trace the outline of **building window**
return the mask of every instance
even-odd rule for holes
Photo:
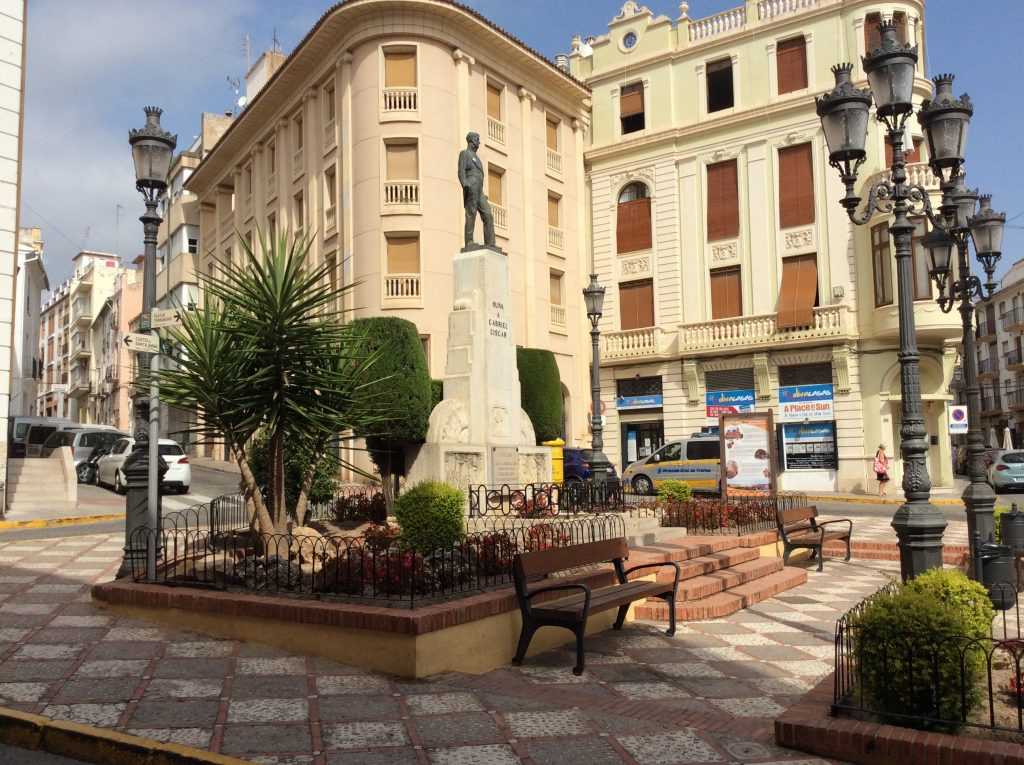
[[[779,165],[780,228],[787,228],[812,224],[815,220],[814,201],[812,149],[810,142],[800,145],[780,149],[778,153]]]
[[[873,268],[875,303],[876,307],[891,305],[893,301],[892,261],[891,263],[888,224],[882,223],[871,228],[871,245]]]
[[[865,42],[865,50],[868,55],[880,46],[881,42],[881,35],[880,28],[882,19],[880,13],[869,13],[865,18],[864,30]]]
[[[424,355],[427,361],[428,371],[430,366],[430,334],[420,335],[420,340]]]
[[[622,87],[620,93],[620,121],[622,134],[627,134],[645,129],[645,109],[643,85],[640,81]]]
[[[267,233],[271,243],[272,247],[276,247],[277,231],[277,217],[275,213],[270,213],[267,217]]]
[[[711,113],[734,107],[734,95],[732,61],[730,57],[707,64],[707,111]]]
[[[548,150],[557,153],[559,150],[559,120],[548,117],[546,121],[546,146]]]
[[[300,234],[304,228],[305,220],[305,212],[304,195],[302,191],[298,191],[293,198],[293,227],[296,234]]]
[[[487,101],[487,116],[492,120],[499,122],[503,122],[503,107],[502,100],[503,88],[488,79],[486,87],[487,91],[486,95]]]
[[[488,164],[488,186],[487,190],[489,202],[493,205],[503,206],[503,187],[505,170],[492,164]]]
[[[808,88],[806,48],[805,37],[801,36],[779,42],[776,49],[776,55],[778,90],[780,95]]]
[[[741,271],[739,266],[710,270],[710,279],[712,310],[712,319],[721,319],[742,316]]]
[[[909,42],[908,37],[907,15],[903,12],[898,11],[893,13],[892,20],[896,27],[897,38],[900,43],[905,44]]]
[[[549,227],[560,228],[560,196],[550,191],[548,194],[547,214]]]
[[[324,171],[324,199],[325,229],[332,229],[336,227],[336,197],[337,193],[336,180],[336,168],[333,164]]]
[[[388,181],[409,181],[418,179],[418,143],[414,141],[388,141],[385,146],[386,156],[386,176]]]
[[[735,238],[739,232],[738,182],[736,159],[707,165],[707,233],[708,241]]]
[[[325,86],[323,95],[324,101],[324,106],[325,122],[328,123],[334,122],[336,114],[335,87],[332,81]]]
[[[910,142],[912,145],[908,146],[904,142],[904,161],[907,163],[917,163],[921,162],[921,151],[922,139],[918,137],[913,137]],[[893,160],[893,148],[887,137],[884,144],[885,148],[885,162],[886,168],[891,167]]]
[[[330,252],[325,257],[325,268],[328,286],[332,293],[337,293],[339,282],[338,276],[337,257],[337,252]]]
[[[404,234],[400,235],[386,235],[387,243],[387,269],[389,274],[420,274],[420,259],[419,236],[415,234],[409,235]]]
[[[634,182],[627,185],[619,194],[617,208],[617,252],[620,254],[649,249],[652,247],[651,218],[651,202],[646,184]]]
[[[253,189],[253,169],[251,164],[247,164],[243,171],[243,187],[245,195],[247,199],[251,197]]]
[[[267,165],[268,175],[273,176],[276,171],[276,144],[273,140],[267,143]]]
[[[563,273],[552,270],[549,274],[549,300],[552,306],[561,306],[563,303]]]
[[[389,48],[384,51],[384,66],[385,88],[415,88],[417,84],[417,68],[416,51],[412,48]]]
[[[813,322],[813,308],[818,305],[818,280],[815,253],[783,258],[782,280],[779,293],[776,325],[778,329],[800,328],[810,326]]]
[[[198,238],[188,238],[187,243],[187,252],[194,255],[198,253]]]
[[[622,330],[630,330],[654,326],[654,312],[653,283],[651,279],[619,284],[620,310],[620,326]]]
[[[304,121],[301,112],[293,118],[293,143],[295,151],[298,151],[302,149],[304,144]]]
[[[923,243],[923,239],[927,232],[926,220],[922,217],[910,218],[915,230],[912,233],[912,243],[911,247],[913,266],[913,290],[914,300],[932,300],[931,281],[929,271],[929,259]]]

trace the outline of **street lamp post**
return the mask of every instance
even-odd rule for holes
[[[901,369],[901,447],[905,501],[891,520],[899,541],[902,579],[910,579],[926,570],[942,566],[942,535],[947,524],[941,511],[930,502],[931,485],[926,463],[928,446],[921,401],[919,359],[913,305],[912,225],[907,214],[914,208],[929,206],[928,191],[907,181],[904,145],[906,123],[913,110],[912,94],[918,54],[916,47],[899,42],[894,23],[882,22],[880,46],[862,60],[870,88],[866,91],[853,86],[851,64],[834,65],[835,89],[817,100],[817,108],[830,154],[830,164],[838,170],[846,192],[841,202],[853,224],[864,225],[877,213],[893,213],[894,219],[890,229],[896,250],[899,331],[899,358]],[[856,212],[861,202],[854,189],[859,168],[864,161],[868,118],[872,97],[876,108],[876,119],[884,124],[892,149],[891,178],[878,180],[870,189],[863,213]],[[962,140],[958,145],[962,158]]]
[[[974,298],[989,299],[996,287],[993,274],[1000,255],[1005,214],[992,211],[989,196],[981,196],[981,210],[976,210],[979,194],[966,188],[964,174],[960,173],[945,184],[940,216],[931,216],[934,228],[924,240],[931,263],[931,274],[939,290],[938,303],[942,311],[948,313],[958,301],[962,322],[962,352],[965,388],[968,406],[968,427],[967,438],[969,483],[962,495],[966,509],[969,541],[972,551],[972,575],[981,580],[980,550],[974,549],[975,543],[991,541],[994,533],[993,509],[996,496],[987,476],[984,461],[984,437],[980,419],[981,407],[973,326]],[[986,275],[985,283],[971,273],[968,245],[972,242]],[[955,245],[958,254],[955,270],[951,270],[951,256]]]
[[[133,562],[146,558],[147,572],[151,576],[155,562],[155,544],[146,545],[137,532],[142,526],[157,529],[159,525],[159,487],[161,462],[158,453],[159,404],[152,379],[151,398],[148,402],[143,392],[136,387],[134,402],[134,450],[125,461],[123,470],[127,485],[125,543],[125,553],[118,576],[125,576],[133,572]],[[160,123],[161,109],[147,105],[144,109],[147,121],[143,128],[130,130],[129,136],[136,176],[136,187],[143,197],[146,210],[140,218],[144,228],[144,269],[143,274],[142,329],[148,332],[151,313],[156,301],[156,253],[158,229],[162,219],[158,211],[159,200],[166,190],[168,173],[177,137],[162,129]],[[147,379],[151,368],[149,354],[139,354],[139,379]]]
[[[592,482],[596,484],[603,484],[609,476],[611,465],[603,451],[603,430],[601,410],[599,329],[598,325],[603,312],[605,288],[598,283],[596,273],[591,273],[589,285],[583,291],[587,313],[592,325],[591,333],[592,345],[591,384],[592,407],[591,416],[592,445],[590,459]]]

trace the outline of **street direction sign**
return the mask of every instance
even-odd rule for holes
[[[123,340],[129,351],[136,353],[160,353],[160,346],[159,337],[154,334],[150,334],[128,333]]]
[[[151,310],[150,323],[150,327],[154,329],[168,327],[177,327],[181,326],[181,319],[177,309],[159,309],[155,308]]]

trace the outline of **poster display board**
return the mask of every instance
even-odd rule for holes
[[[804,469],[838,470],[838,458],[835,428],[833,421],[803,424],[782,424],[783,447],[782,461],[785,470]]]
[[[719,422],[723,499],[731,495],[774,493],[776,489],[776,462],[773,414],[769,411],[720,415]]]
[[[834,411],[833,407],[834,395],[833,386],[829,384],[811,384],[807,385],[782,386],[779,389],[779,420],[783,423],[829,421],[834,420]]]

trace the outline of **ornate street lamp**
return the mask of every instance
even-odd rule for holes
[[[147,575],[152,575],[155,564],[155,543],[147,546],[139,530],[144,527],[159,529],[159,484],[161,475],[166,469],[158,455],[159,427],[159,407],[154,378],[151,382],[151,400],[147,400],[140,390],[136,388],[134,402],[134,450],[125,461],[123,470],[127,484],[125,553],[118,576],[126,576],[133,572],[133,561],[147,558]],[[129,137],[135,169],[137,190],[142,194],[146,210],[140,219],[144,227],[144,270],[143,274],[142,329],[148,331],[151,312],[156,302],[156,253],[158,229],[162,219],[158,212],[158,204],[167,187],[167,179],[177,138],[160,126],[161,108],[148,106],[143,109],[147,117],[145,127],[130,130]],[[150,377],[150,355],[139,353],[139,379]]]
[[[930,568],[942,567],[942,535],[947,524],[941,511],[930,502],[930,483],[926,460],[928,445],[921,401],[919,359],[913,305],[912,224],[907,216],[912,207],[929,206],[927,190],[907,183],[904,147],[906,122],[913,109],[912,96],[918,48],[899,42],[895,24],[882,22],[880,45],[862,60],[871,91],[857,89],[851,81],[852,67],[849,63],[833,67],[836,88],[817,100],[817,109],[830,153],[830,163],[838,169],[846,192],[841,202],[853,224],[865,225],[878,213],[893,213],[894,219],[889,228],[896,249],[899,329],[899,357],[901,368],[901,452],[903,460],[903,488],[906,500],[891,520],[899,540],[902,578],[906,580]],[[884,124],[892,151],[891,176],[872,184],[862,213],[856,212],[861,200],[854,190],[858,169],[864,160],[868,117],[872,98],[876,107],[876,119]]]
[[[605,287],[598,283],[596,273],[591,273],[590,282],[583,292],[588,317],[592,325],[591,333],[592,347],[591,380],[592,408],[591,417],[592,445],[590,460],[592,482],[599,485],[604,483],[609,476],[611,465],[603,451],[603,430],[601,410],[599,329],[598,325],[603,313]]]

